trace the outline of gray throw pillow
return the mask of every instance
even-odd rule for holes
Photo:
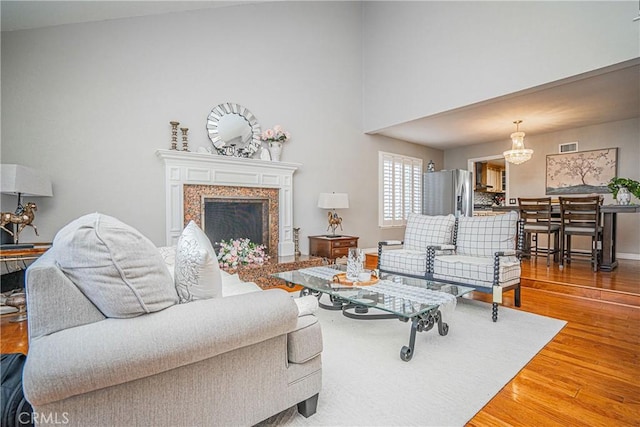
[[[113,318],[128,318],[161,310],[178,303],[178,299],[172,279],[159,252],[153,243],[135,229],[110,216],[95,213],[80,217],[61,229],[54,238],[53,247],[57,262],[62,271],[105,316]]]

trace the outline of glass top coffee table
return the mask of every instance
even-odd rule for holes
[[[361,319],[385,319],[396,318],[406,322],[411,321],[409,345],[401,347],[400,358],[405,361],[411,360],[414,353],[416,332],[430,331],[437,323],[439,334],[443,336],[448,333],[448,325],[443,320],[442,312],[449,313],[455,308],[456,298],[474,290],[472,288],[394,274],[382,273],[379,278],[372,277],[368,282],[349,282],[344,279],[344,266],[322,266],[277,273],[272,276],[283,280],[292,287],[298,285],[303,287],[300,295],[313,295],[317,297],[322,308],[342,311],[346,317]],[[324,304],[320,300],[323,295],[329,296],[331,304]],[[384,313],[369,313],[370,309],[377,309]]]

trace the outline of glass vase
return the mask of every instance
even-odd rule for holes
[[[356,248],[349,248],[347,263],[346,279],[349,281],[358,281],[359,274],[364,271],[364,260],[365,256],[363,250]]]

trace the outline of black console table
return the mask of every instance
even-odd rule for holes
[[[602,261],[599,268],[604,271],[612,271],[617,267],[618,263],[616,256],[616,239],[617,217],[617,213],[636,213],[640,212],[640,205],[603,205],[600,210],[603,217],[603,236]]]

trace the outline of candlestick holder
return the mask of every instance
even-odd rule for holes
[[[294,250],[294,255],[297,257],[301,255],[301,253],[299,249],[299,235],[300,229],[299,227],[297,228],[293,228],[293,232]]]
[[[180,122],[175,121],[171,121],[169,122],[172,128],[171,146],[170,150],[177,150],[177,130],[179,123]]]
[[[180,128],[180,129],[182,133],[182,151],[189,151],[188,146],[187,136],[188,128]]]

